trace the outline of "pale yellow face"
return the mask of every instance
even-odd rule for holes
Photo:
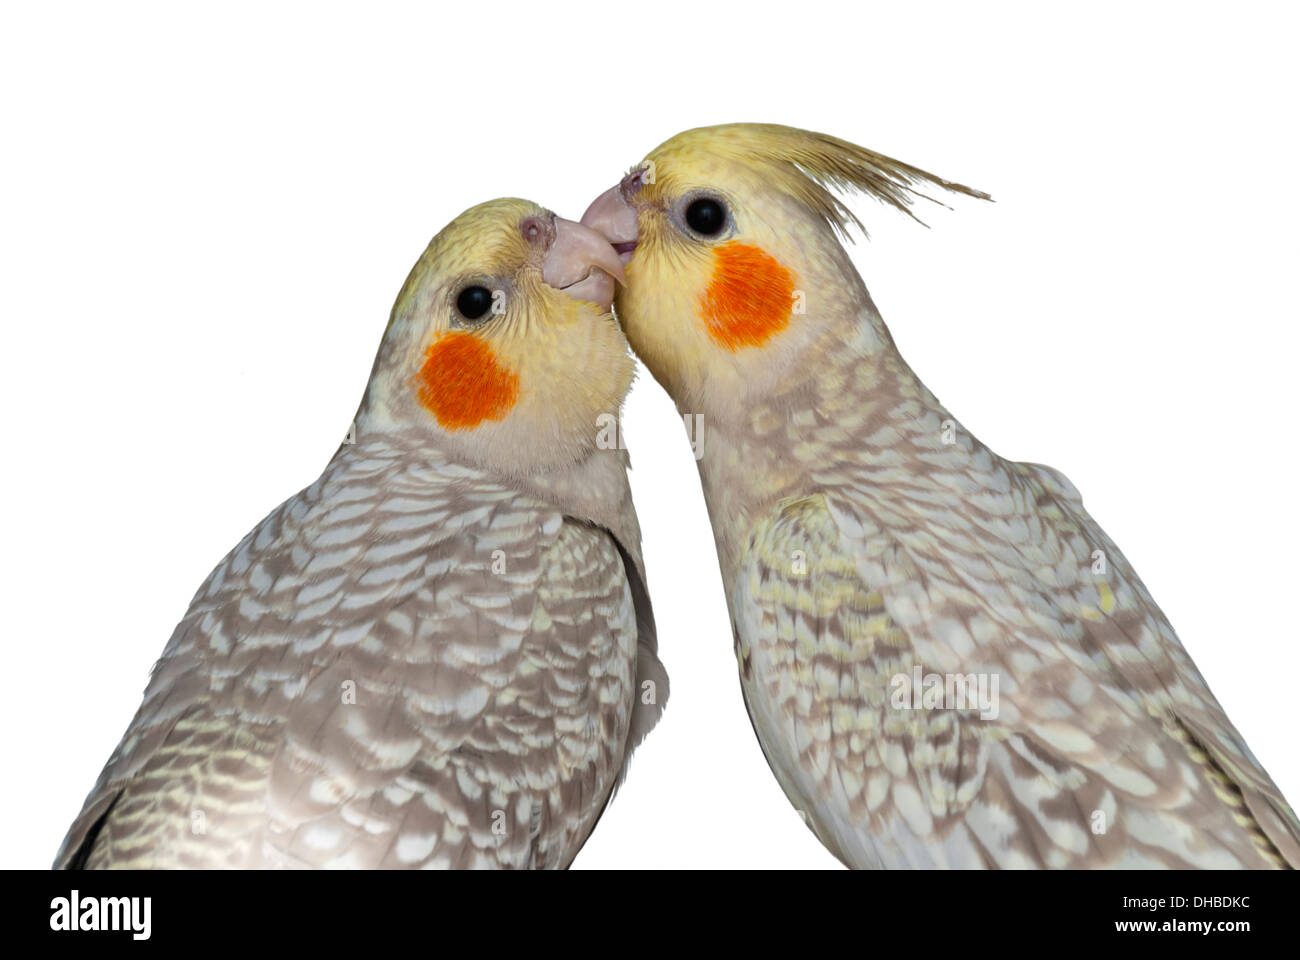
[[[766,164],[746,162],[726,136],[712,130],[682,134],[653,151],[620,186],[637,215],[637,245],[626,267],[627,283],[615,301],[619,318],[635,351],[684,408],[712,407],[709,394],[742,395],[773,381],[808,339],[807,297],[814,282],[830,273],[829,254],[839,247],[826,225],[772,179]]]
[[[607,304],[579,299],[545,282],[542,269],[555,238],[557,218],[529,201],[508,199],[489,202],[466,211],[436,236],[413,269],[396,302],[371,384],[372,405],[402,424],[437,431],[471,460],[506,463],[519,471],[578,459],[594,442],[606,414],[616,414],[630,384],[634,368],[627,344]]]
[[[853,350],[884,333],[873,325],[868,294],[840,241],[850,224],[860,223],[834,191],[854,188],[905,212],[922,184],[983,197],[981,193],[833,136],[771,124],[732,124],[684,131],[652,151],[618,186],[595,199],[582,221],[605,235],[627,257],[627,282],[615,305],[632,347],[684,410],[740,413],[754,396],[795,384],[800,364],[815,373],[816,356],[826,357],[844,345]]]

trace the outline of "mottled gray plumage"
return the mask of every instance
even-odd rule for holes
[[[177,627],[150,681],[143,704],[64,841],[55,866],[118,867],[566,867],[586,840],[637,745],[661,712],[668,686],[658,660],[623,452],[586,443],[561,462],[532,467],[528,448],[518,447],[518,470],[472,464],[473,437],[453,443],[414,403],[394,365],[406,333],[421,343],[436,337],[445,299],[434,280],[424,280],[423,306],[405,318],[400,303],[356,425],[356,441],[342,446],[318,481],[273,511],[212,571]],[[487,206],[488,221],[508,233],[532,205]],[[482,209],[463,229],[486,229]]]
[[[634,348],[691,422],[731,615],[744,699],[764,753],[786,794],[829,850],[854,867],[1279,867],[1300,865],[1300,822],[1229,719],[1127,560],[1089,515],[1071,483],[1051,468],[1004,460],[968,432],[905,364],[838,237],[851,217],[827,188],[852,186],[903,209],[914,184],[969,190],[834,138],[770,125],[737,124],[689,131],[669,140],[583,217],[615,242],[635,247],[616,309]],[[688,230],[687,206],[703,195],[726,207],[726,224],[711,237]],[[934,700],[907,695],[930,675],[942,680]],[[984,681],[999,684],[987,710],[968,693]]]

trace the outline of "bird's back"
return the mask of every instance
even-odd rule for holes
[[[607,800],[624,761],[637,672],[637,612],[619,547],[609,533],[463,467],[409,456],[400,446],[376,441],[342,450],[317,482],[273,511],[222,561],[203,584],[153,672],[143,703],[64,842],[55,866],[116,867],[257,867],[566,866],[579,849]]]
[[[1047,467],[1004,461],[968,436],[941,445],[938,422],[922,417],[898,429],[924,436],[912,458],[824,469],[818,490],[782,500],[753,525],[731,595],[747,704],[766,754],[785,790],[832,852],[854,866],[1279,866],[1300,864],[1300,824],[1226,715],[1127,560],[1086,512],[1069,480]]]

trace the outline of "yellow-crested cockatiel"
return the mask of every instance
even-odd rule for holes
[[[627,280],[614,305],[632,346],[692,423],[733,626],[744,698],[761,746],[784,791],[828,849],[854,867],[1279,867],[1300,864],[1300,823],[1228,718],[1126,559],[1085,511],[1077,489],[1051,467],[1006,461],[971,436],[925,387],[901,357],[839,239],[856,219],[832,190],[854,188],[905,211],[918,184],[981,194],[833,137],[775,125],[738,124],[691,130],[666,141],[589,209],[582,222],[603,232],[624,257]]]
[[[56,867],[201,867],[565,867],[583,845],[638,744],[659,717],[668,693],[647,596],[624,452],[600,441],[602,419],[613,421],[632,378],[633,363],[610,309],[621,261],[599,234],[523,200],[498,200],[469,209],[438,234],[416,264],[396,301],[352,433],[316,482],[279,506],[244,538],[203,583],[156,666],[141,707],[65,839]]]

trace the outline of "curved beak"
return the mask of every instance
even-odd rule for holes
[[[576,299],[595,303],[607,311],[612,306],[615,290],[615,281],[625,282],[623,262],[610,244],[596,231],[579,223],[556,217],[554,238],[541,265],[542,278],[544,282]]]
[[[627,263],[631,258],[636,247],[638,238],[638,223],[636,210],[627,202],[622,183],[601,194],[588,208],[581,218],[581,224],[598,232],[610,243],[618,254],[622,263]]]

